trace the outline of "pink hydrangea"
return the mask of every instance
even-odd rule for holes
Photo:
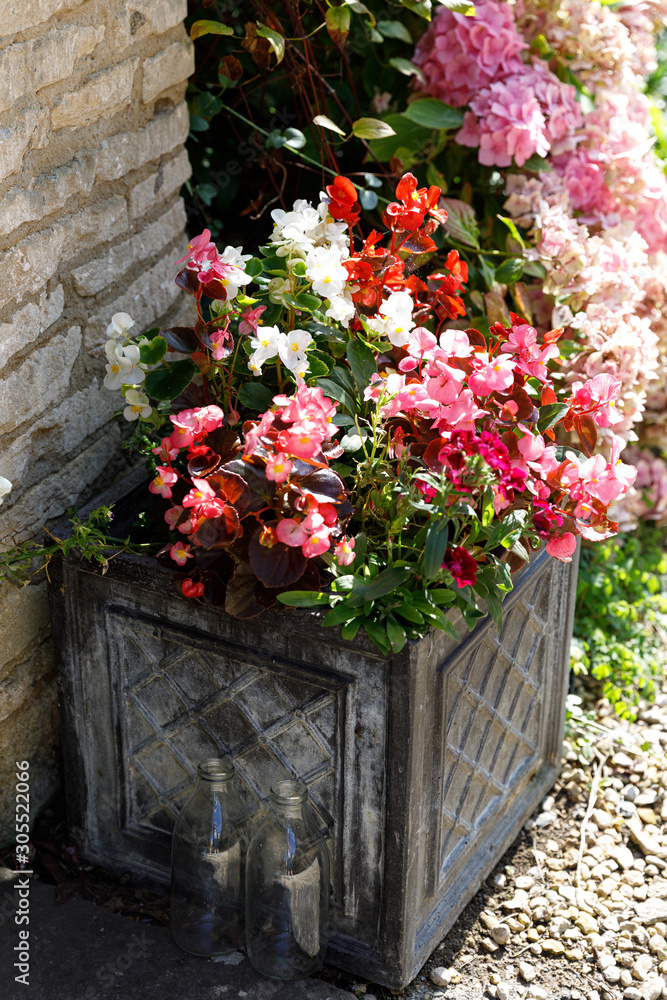
[[[512,6],[495,0],[477,0],[475,18],[453,13],[444,7],[438,8],[428,29],[418,43],[413,58],[414,63],[420,67],[426,81],[425,92],[453,106],[465,106],[483,88],[499,79],[515,74],[522,68],[521,52],[526,48],[526,43],[515,27]]]

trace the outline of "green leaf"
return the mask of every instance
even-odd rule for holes
[[[364,189],[359,192],[360,204],[365,211],[372,211],[377,207],[378,201],[378,196],[376,192],[371,190]]]
[[[306,292],[302,292],[295,297],[295,306],[300,310],[310,312],[316,311],[322,307],[322,299],[315,295]]]
[[[496,270],[495,275],[495,280],[501,284],[513,285],[522,278],[524,267],[524,262],[522,258],[515,257],[507,259],[500,264]]]
[[[250,409],[257,410],[262,413],[268,410],[272,404],[275,391],[258,381],[244,383],[239,390],[238,397],[241,403]]]
[[[429,525],[424,549],[423,566],[423,575],[425,579],[432,579],[440,573],[448,541],[448,523],[445,519]]]
[[[390,137],[396,134],[391,125],[385,121],[373,118],[363,117],[353,122],[352,127],[353,134],[359,138],[369,140],[375,140]]]
[[[398,653],[404,647],[406,640],[406,633],[404,628],[398,622],[388,617],[386,625],[387,635],[393,652]]]
[[[343,42],[349,31],[351,19],[350,10],[343,6],[331,7],[326,10],[325,21],[328,32],[335,42]]]
[[[335,132],[344,137],[347,133],[343,130],[327,116],[323,114],[319,114],[313,119],[313,123],[321,127]]]
[[[328,612],[322,621],[323,626],[337,626],[352,620],[364,613],[359,609],[350,608],[346,601],[343,601]]]
[[[276,31],[263,24],[258,24],[257,31],[257,35],[268,40],[276,56],[277,64],[281,62],[284,56],[285,48],[285,44],[283,36]]]
[[[364,629],[371,640],[383,653],[388,654],[391,648],[386,631],[384,626],[377,622],[371,619],[362,620]]]
[[[415,76],[422,83],[426,82],[424,75],[421,69],[409,60],[402,57],[393,57],[389,59],[389,65],[402,74],[408,76]]]
[[[399,587],[413,574],[413,567],[391,567],[383,571],[371,581],[356,586],[347,598],[348,602],[351,606],[359,606],[367,601],[371,601],[390,593]]]
[[[538,431],[542,433],[554,426],[557,422],[563,418],[570,408],[568,404],[560,403],[556,403],[543,406],[539,408],[539,416],[537,424]]]
[[[229,36],[234,35],[234,31],[232,27],[213,20],[200,20],[193,23],[190,29],[190,36],[193,41],[203,36],[208,34],[225,35]]]
[[[457,199],[444,198],[441,203],[448,213],[448,217],[445,226],[447,233],[455,240],[467,246],[479,249],[479,229],[474,209],[466,203]]]
[[[142,364],[153,365],[159,363],[165,355],[168,347],[166,339],[161,336],[155,336],[148,344],[140,347],[140,360]]]
[[[355,338],[348,343],[346,354],[347,360],[350,366],[359,393],[363,395],[363,390],[369,385],[373,375],[377,373],[377,365],[374,353],[363,343],[359,339]]]
[[[432,7],[431,0],[400,0],[401,6],[402,6],[429,21],[431,20],[431,15]]]
[[[374,156],[382,162],[388,162],[395,154],[397,149],[405,147],[416,153],[432,138],[431,130],[426,129],[410,120],[402,114],[394,113],[386,115],[384,120],[393,130],[395,134],[371,142],[371,150]]]
[[[290,591],[276,595],[277,599],[282,603],[294,607],[309,607],[326,604],[329,605],[329,595],[321,592],[307,591]]]
[[[263,270],[263,262],[259,258],[253,257],[245,263],[244,268],[245,272],[254,278],[260,275]]]
[[[523,168],[532,172],[538,172],[542,170],[551,170],[550,166],[547,161],[547,160],[534,153],[523,165]]]
[[[210,124],[206,119],[198,115],[190,114],[189,117],[189,126],[191,131],[196,132],[202,132],[210,129]]]
[[[319,358],[309,353],[308,358],[309,365],[308,370],[309,377],[317,379],[326,376],[329,372],[329,366]]]
[[[495,516],[494,497],[493,491],[491,487],[487,487],[484,492],[483,498],[482,515],[482,525],[487,528],[493,521]]]
[[[460,128],[463,122],[463,113],[460,109],[456,109],[435,98],[423,98],[410,103],[403,113],[410,121],[429,129],[448,129]]]
[[[195,364],[189,359],[171,362],[169,367],[164,366],[146,374],[144,385],[148,395],[158,400],[172,400],[182,392],[190,383],[198,370]]]
[[[346,623],[342,626],[341,633],[342,638],[347,641],[354,640],[362,622],[362,618],[358,616],[358,618]]]
[[[361,449],[366,438],[366,436],[362,436],[355,430],[348,431],[340,440],[340,444],[346,452],[353,453]]]
[[[335,382],[330,378],[320,378],[317,383],[322,390],[323,394],[330,399],[338,401],[347,409],[350,414],[356,413],[358,409],[358,404],[354,397],[345,389]]]
[[[459,13],[468,16],[475,16],[475,4],[466,0],[437,0],[437,2],[454,13]]]
[[[433,601],[436,605],[452,603],[457,594],[451,588],[436,588],[426,592],[429,598],[429,599]]]
[[[523,248],[525,248],[525,243],[515,223],[511,218],[498,215],[497,218],[506,225],[512,236],[519,244]]]
[[[301,149],[305,146],[307,141],[305,135],[301,130],[291,127],[285,129],[283,135],[285,140],[284,145],[297,150]]]
[[[420,611],[412,605],[407,603],[405,603],[394,610],[397,615],[414,624],[423,624],[424,618]]]
[[[376,27],[383,37],[388,38],[392,38],[412,44],[412,37],[406,26],[400,21],[395,20],[385,21],[379,20]]]

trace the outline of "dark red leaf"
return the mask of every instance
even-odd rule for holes
[[[195,543],[207,549],[228,545],[236,539],[241,529],[238,515],[234,507],[226,505],[223,512],[220,516],[212,518],[206,518],[200,523],[194,538]]]
[[[303,554],[300,547],[290,547],[278,541],[270,548],[263,546],[258,542],[262,528],[258,528],[250,540],[249,551],[250,563],[260,581],[268,587],[282,587],[294,583],[303,575],[308,560]],[[277,521],[271,521],[268,526],[275,527]]]
[[[198,292],[200,284],[197,277],[196,273],[192,270],[185,267],[179,273],[174,280],[177,286],[194,294]]]
[[[469,328],[465,331],[468,336],[471,345],[475,348],[483,351],[487,350],[487,344],[486,340],[481,332],[473,328]]]
[[[208,434],[206,438],[206,444],[214,450],[220,457],[222,463],[228,462],[237,456],[241,448],[239,437],[236,431],[227,426],[221,426],[214,431]]]
[[[209,478],[208,482],[218,495],[225,498],[242,515],[249,507],[251,500],[250,488],[245,480],[239,475],[225,469],[217,472]]]
[[[172,401],[172,409],[174,413],[180,412],[187,409],[197,408],[206,405],[201,387],[192,381],[183,392]]]
[[[267,479],[263,468],[241,459],[237,459],[226,463],[221,471],[227,471],[240,476],[247,483],[250,493],[250,500],[247,507],[248,512],[258,511],[274,503],[276,490],[275,484]]]
[[[199,339],[194,329],[183,327],[175,327],[160,331],[162,335],[165,339],[169,347],[176,351],[183,353],[190,353],[198,349],[200,345]]]
[[[328,502],[341,502],[348,497],[343,480],[332,469],[314,469],[306,473],[305,469],[312,469],[303,462],[296,462],[295,466],[298,486],[310,493],[321,503]]]
[[[573,423],[581,442],[584,452],[590,457],[593,453],[597,441],[598,433],[597,425],[591,414],[581,414],[574,417]]]
[[[211,475],[220,464],[221,460],[219,455],[212,448],[207,448],[205,452],[194,456],[188,463],[188,471],[191,476],[197,478],[204,478]]]
[[[541,406],[549,405],[559,402],[553,388],[547,385],[544,385],[541,392],[540,403]]]
[[[438,248],[433,240],[421,230],[416,230],[403,242],[400,245],[399,251],[408,251],[414,254],[432,253]]]
[[[204,587],[204,591],[203,596],[205,601],[212,606],[219,607],[224,606],[225,602],[226,587],[219,575],[213,571],[206,571],[201,573],[200,580]]]
[[[237,566],[233,576],[228,585],[225,602],[225,611],[231,616],[242,619],[254,617],[262,613],[268,605],[258,602],[256,591],[259,582],[252,567],[246,563],[242,563]]]

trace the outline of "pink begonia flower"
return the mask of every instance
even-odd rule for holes
[[[205,480],[192,477],[192,481],[194,485],[193,489],[188,492],[182,502],[182,507],[199,507],[203,502],[216,500],[217,498],[213,490]]]
[[[612,438],[612,444],[610,460],[609,464],[615,478],[623,484],[627,490],[636,483],[639,473],[638,468],[633,464],[627,464],[622,462],[621,455],[626,446],[625,440],[619,435],[614,434]],[[657,469],[665,466],[662,459],[655,459]],[[653,454],[648,451],[648,455]],[[634,453],[630,453],[631,457]]]
[[[542,348],[537,345],[537,333],[535,329],[527,324],[522,326],[514,327],[506,342],[500,348],[501,352],[510,353],[517,355],[517,368],[529,376],[545,382],[548,377],[547,361],[559,357],[560,351],[555,344],[546,345]]]
[[[287,455],[282,452],[272,456],[267,460],[265,473],[268,480],[280,483],[284,482],[288,477],[294,465]]]
[[[465,388],[454,403],[448,406],[442,406],[436,419],[432,425],[441,432],[455,426],[460,430],[474,430],[474,421],[488,412],[478,407],[472,392]]]
[[[547,553],[562,562],[571,562],[577,544],[575,535],[571,532],[565,532],[563,535],[554,537],[547,543],[546,548]]]
[[[200,235],[192,240],[187,246],[187,252],[185,256],[174,263],[177,265],[189,260],[196,262],[201,262],[212,259],[215,256],[216,248],[214,243],[210,241],[211,234],[210,230],[206,229]]]
[[[183,512],[184,507],[176,505],[165,512],[164,519],[172,530],[177,529],[180,533],[189,534],[194,529],[192,518],[190,518],[180,524],[176,524]]]
[[[584,383],[576,382],[572,383],[572,394],[567,400],[575,410],[586,411],[591,411],[598,426],[607,427],[614,425],[622,421],[624,417],[615,404],[622,389],[622,381],[611,375],[602,373]]]
[[[188,598],[194,598],[202,596],[204,592],[204,585],[200,582],[194,582],[191,578],[187,578],[182,581],[181,587],[183,595]]]
[[[184,428],[177,427],[171,434],[169,437],[170,444],[173,449],[178,451],[182,448],[188,447],[194,443],[195,436],[192,430]]]
[[[484,396],[497,391],[502,392],[514,384],[514,370],[517,362],[500,356],[484,363],[479,355],[480,360],[474,359],[475,369],[468,379],[468,383],[473,392],[479,396]]]
[[[152,453],[156,455],[163,463],[165,462],[174,460],[179,455],[179,448],[175,447],[171,441],[170,437],[165,437],[161,440],[160,445],[152,448]]]
[[[212,345],[212,355],[215,361],[223,360],[231,354],[234,342],[232,332],[227,328],[216,330],[209,337]]]
[[[415,327],[411,332],[406,350],[408,351],[409,357],[402,359],[398,366],[400,371],[403,372],[414,370],[423,359],[437,344],[437,337],[424,327]]]
[[[193,555],[190,551],[191,546],[180,541],[170,547],[170,557],[180,566],[185,565],[188,559],[192,559]]]
[[[170,498],[172,494],[171,486],[177,481],[178,477],[177,473],[167,466],[157,466],[157,476],[150,483],[148,488],[150,492],[160,495],[165,498]]]
[[[437,356],[428,366],[427,370],[429,376],[426,380],[425,384],[430,397],[445,405],[452,403],[458,398],[466,378],[465,372],[448,364]]]
[[[254,309],[248,308],[242,313],[242,318],[239,324],[239,333],[242,335],[251,335],[257,333],[258,323],[259,319],[267,307],[261,304]]]
[[[169,417],[175,427],[191,431],[197,437],[210,433],[222,425],[224,421],[224,414],[221,408],[215,405],[184,410]]]
[[[474,353],[474,349],[471,344],[469,337],[466,331],[454,329],[445,329],[440,335],[439,342],[440,350],[446,355],[460,359],[469,357]]]
[[[338,517],[338,513],[336,507],[330,503],[320,503],[317,509],[319,514],[323,519],[324,524],[332,528],[337,523]]]
[[[606,504],[619,497],[627,488],[621,479],[617,478],[614,471],[601,454],[596,454],[581,464],[579,471],[581,481],[584,485],[587,494]]]
[[[328,530],[323,526],[317,533],[313,533],[302,546],[302,552],[308,559],[320,555],[329,549],[331,544]]]
[[[338,565],[343,566],[351,565],[355,558],[354,548],[356,539],[346,536],[334,547],[334,557]]]
[[[301,547],[308,539],[308,533],[299,521],[290,518],[286,518],[279,521],[276,527],[276,535],[281,542],[291,547]]]
[[[278,443],[281,450],[298,458],[311,458],[320,452],[325,436],[321,431],[321,424],[317,421],[304,418],[300,424],[295,424],[288,430],[281,431],[278,436]]]

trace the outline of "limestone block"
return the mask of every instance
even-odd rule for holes
[[[90,124],[101,118],[110,117],[130,105],[134,76],[140,60],[135,57],[126,60],[112,67],[90,75],[78,90],[63,95],[57,99],[51,115],[51,123],[54,131],[64,127],[75,128]]]
[[[133,266],[155,258],[165,245],[171,242],[183,231],[186,221],[186,214],[183,204],[180,200],[158,219],[127,240],[110,248],[107,252],[94,258],[72,272],[76,290],[83,296],[94,295],[102,289],[117,280]]]
[[[49,118],[49,111],[36,104],[19,110],[11,111],[11,118],[6,126],[0,128],[0,182],[21,168],[24,155],[29,148],[42,148],[48,144],[48,137],[44,135],[45,130],[44,126],[48,124]]]
[[[187,0],[126,0],[114,19],[113,43],[121,51],[138,40],[165,32],[181,23],[187,15]]]
[[[124,197],[117,195],[92,205],[22,240],[0,255],[0,272],[4,280],[0,283],[0,308],[13,300],[20,303],[25,295],[38,291],[57,273],[62,262],[74,257],[84,249],[88,250],[125,232],[128,226],[127,205]]]
[[[53,652],[50,640],[46,640],[22,663],[15,666],[10,674],[0,684],[0,840],[0,844],[8,845],[14,842],[15,792],[15,761],[29,760],[30,765],[30,813],[33,820],[57,790],[59,778],[59,756],[58,752],[59,722],[57,691],[53,669]]]
[[[138,333],[154,322],[155,318],[165,313],[182,293],[174,281],[179,269],[172,263],[173,254],[169,253],[149,270],[140,275],[127,289],[124,294],[104,307],[103,311],[97,313],[90,318],[85,331],[85,347],[88,354],[101,355],[106,338],[106,328],[113,314],[121,311],[130,313],[136,323]]]
[[[15,43],[0,52],[0,111],[10,108],[15,101],[23,95],[36,92],[47,86],[71,76],[77,59],[92,52],[101,41],[105,31],[104,26],[83,26],[72,24],[52,29],[40,38],[21,43]]]
[[[35,350],[21,366],[0,383],[0,434],[7,433],[25,421],[41,412],[54,402],[62,397],[67,389],[81,343],[81,328],[72,326],[67,333],[55,335],[45,346]]]
[[[106,389],[99,379],[94,379],[91,385],[75,393],[56,406],[49,408],[9,445],[4,448],[0,462],[0,473],[14,483],[27,482],[30,486],[36,478],[44,475],[39,463],[48,467],[62,460],[62,456],[66,456],[80,448],[81,441],[94,433],[110,420],[113,414],[121,408],[122,400],[119,392]]]
[[[81,452],[71,461],[27,490],[10,506],[6,504],[0,508],[0,541],[8,545],[35,534],[40,530],[40,526],[53,519],[62,516],[67,509],[77,503],[83,491],[107,470],[111,461],[117,456],[120,440],[120,428],[118,424],[112,423],[95,442]]]
[[[158,170],[133,188],[128,198],[130,215],[133,219],[142,215],[159,199],[165,199],[180,188],[188,179],[191,175],[192,171],[186,150],[183,149],[175,158],[158,166]]]
[[[61,315],[64,307],[64,294],[62,285],[58,285],[56,289],[49,295],[42,293],[37,301],[29,303],[15,313],[10,322],[0,324],[0,370],[16,354],[39,338]]]
[[[152,120],[135,132],[124,132],[104,140],[96,149],[97,166],[96,173],[96,180],[114,180],[173,150],[177,146],[183,143],[187,137],[189,128],[189,118],[187,106],[184,101],[171,111],[156,114]]]
[[[60,10],[70,10],[79,6],[84,0],[0,0],[0,29],[1,35],[8,35],[17,32],[21,32],[46,21]]]
[[[26,222],[38,221],[63,207],[71,196],[82,193],[86,194],[90,192],[95,179],[96,159],[94,151],[83,150],[78,153],[74,159],[52,171],[41,174],[31,180],[28,187],[15,186],[9,189],[0,200],[0,235],[7,235]]]
[[[194,73],[194,47],[192,43],[183,41],[173,43],[155,55],[144,60],[142,98],[145,103],[150,102],[166,89],[184,80]]]
[[[47,634],[49,627],[49,615],[45,582],[20,588],[4,582],[0,586],[0,669],[0,683],[4,678],[6,665],[14,661],[19,661],[26,656],[30,646],[34,646],[35,640],[41,633]],[[8,714],[7,707],[0,696],[0,713]]]

